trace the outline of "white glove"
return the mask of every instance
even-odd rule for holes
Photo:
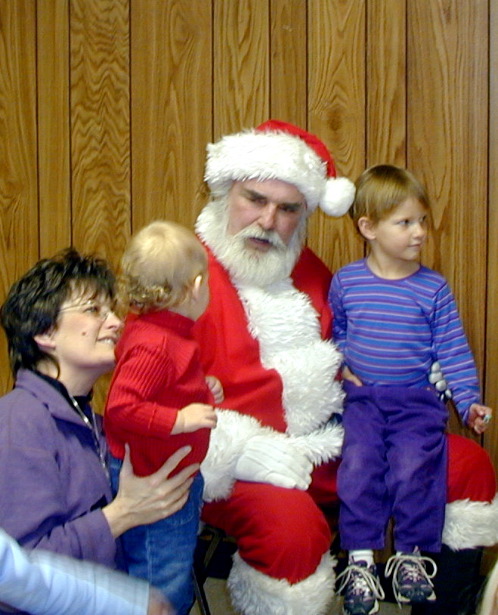
[[[439,395],[440,400],[444,403],[447,400],[452,398],[452,393],[448,386],[447,382],[444,378],[439,362],[435,362],[431,365],[429,377],[429,382],[434,385]]]
[[[287,438],[262,435],[251,438],[246,444],[243,452],[236,463],[235,472],[236,479],[254,482],[270,483],[276,486],[306,490],[311,482],[311,473],[313,469],[313,465],[304,452]]]

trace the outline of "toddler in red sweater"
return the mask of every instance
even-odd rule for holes
[[[192,232],[173,222],[157,221],[145,227],[133,237],[122,259],[121,297],[129,309],[122,335],[116,349],[116,366],[109,391],[104,419],[105,430],[111,455],[110,469],[113,487],[116,491],[126,443],[129,447],[132,464],[136,475],[148,475],[160,468],[173,452],[186,445],[193,448],[183,464],[202,463],[208,448],[210,430],[216,426],[216,414],[212,404],[223,400],[221,384],[213,377],[205,377],[200,363],[198,346],[192,335],[193,322],[205,311],[209,301],[209,294],[206,251]],[[203,479],[199,472],[192,485],[188,501],[181,510],[168,518],[150,525],[137,527],[123,534],[123,545],[130,573],[147,580],[162,591],[180,615],[189,613],[193,600],[192,566],[202,502]]]

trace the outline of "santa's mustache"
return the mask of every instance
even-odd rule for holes
[[[262,229],[258,224],[253,224],[244,228],[235,235],[236,239],[242,240],[247,239],[255,239],[265,241],[273,248],[280,251],[285,251],[288,247],[276,231]]]

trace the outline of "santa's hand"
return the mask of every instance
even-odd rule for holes
[[[444,378],[439,362],[435,362],[431,365],[430,372],[428,379],[430,383],[433,384],[437,391],[440,399],[443,403],[452,398],[452,393],[448,386],[447,382]]]
[[[268,436],[255,436],[247,442],[235,468],[235,477],[239,480],[268,483],[285,488],[294,488],[305,490],[309,487],[311,480],[312,464],[304,453],[288,439]]]

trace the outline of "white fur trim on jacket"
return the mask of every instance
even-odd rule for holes
[[[446,513],[443,534],[443,543],[452,549],[457,550],[488,546],[492,546],[498,543],[498,495],[491,503],[466,500],[459,500],[446,505]]]
[[[335,378],[343,357],[331,341],[322,341],[318,316],[308,297],[293,286],[291,278],[287,279],[264,288],[238,284],[237,289],[247,316],[250,332],[259,342],[262,366],[279,372],[283,385],[283,402],[288,435],[303,436],[324,427],[333,414],[342,414],[343,390]]]
[[[235,466],[247,440],[256,435],[272,433],[271,429],[263,427],[255,418],[234,411],[217,409],[217,425],[211,434],[208,452],[200,467],[204,480],[204,492],[203,497],[205,501],[219,500],[228,497],[235,481]]]
[[[242,615],[325,615],[328,611],[334,592],[335,575],[334,571],[335,561],[328,553],[324,554],[318,567],[312,575],[300,582],[292,584],[285,580],[276,579],[263,574],[244,562],[237,552],[233,558],[233,565],[227,582],[233,605]]]
[[[331,422],[322,428],[304,436],[291,437],[292,441],[296,442],[307,455],[310,461],[316,466],[337,458],[341,455],[344,436],[344,430],[341,424]]]

